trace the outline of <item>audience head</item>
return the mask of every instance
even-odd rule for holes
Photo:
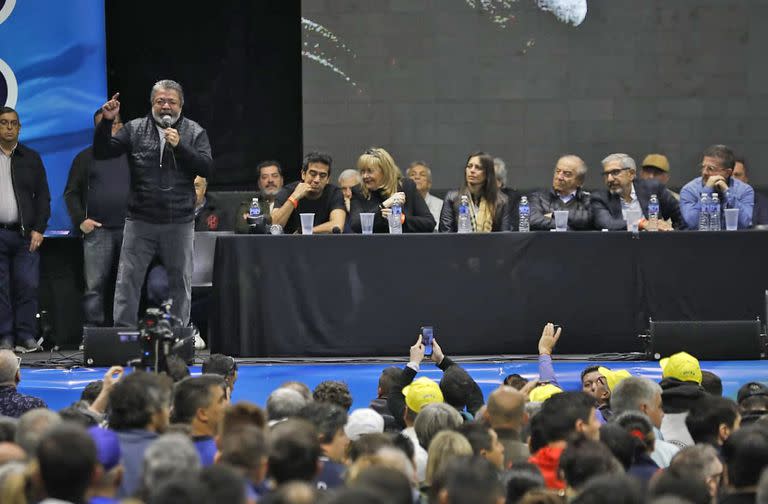
[[[408,409],[418,414],[424,408],[429,404],[438,403],[443,403],[444,399],[443,393],[438,383],[426,377],[416,378],[411,384],[406,386],[402,389],[402,393],[405,397],[405,403]]]
[[[630,195],[636,174],[636,165],[634,159],[627,154],[619,153],[615,153],[608,156],[602,160],[603,170],[603,180],[609,192],[614,195],[622,197]]]
[[[670,497],[677,497],[692,504],[709,504],[713,501],[708,488],[703,481],[695,478],[688,474],[680,473],[674,470],[666,470],[650,482],[649,497],[653,498]]]
[[[186,478],[183,476],[177,475],[168,480],[159,483],[157,487],[152,488],[148,495],[147,504],[206,504],[213,502],[208,492],[207,486],[198,478]]]
[[[271,421],[273,421],[295,416],[308,402],[304,396],[296,390],[284,387],[280,387],[272,391],[268,397],[266,405],[267,418]]]
[[[391,155],[385,149],[373,147],[368,149],[358,158],[357,167],[361,175],[363,192],[366,196],[372,192],[381,189],[384,196],[388,197],[397,192],[402,178],[402,174]]]
[[[515,373],[507,375],[504,379],[503,384],[511,387],[517,390],[522,389],[524,385],[528,383],[528,380],[519,374]]]
[[[238,429],[242,426],[249,425],[257,427],[261,429],[265,428],[267,425],[266,415],[262,409],[256,405],[247,401],[240,401],[235,404],[230,404],[225,407],[220,426],[220,433],[225,436],[229,431]]]
[[[469,456],[473,455],[473,450],[472,446],[465,436],[453,430],[443,430],[435,435],[431,441],[428,448],[428,454],[425,478],[428,483],[433,481],[434,478],[449,461],[459,456]]]
[[[293,481],[279,486],[277,489],[269,493],[259,502],[263,504],[316,504],[319,500],[318,491],[314,485],[303,481]]]
[[[0,350],[0,386],[13,385],[18,384],[21,378],[21,373],[20,368],[21,362],[21,358],[17,356],[10,350]]]
[[[390,366],[384,369],[383,369],[379,378],[377,392],[377,397],[382,398],[387,398],[389,395],[392,388],[396,383],[401,371],[400,368],[394,366]]]
[[[463,418],[459,412],[454,408],[444,403],[433,403],[426,406],[419,412],[414,423],[414,427],[418,440],[422,447],[428,448],[432,439],[438,432],[448,429],[452,430],[456,429],[463,424]]]
[[[662,154],[649,154],[643,159],[642,164],[641,178],[646,179],[655,179],[666,185],[669,181],[670,166],[667,157]]]
[[[283,186],[284,181],[283,177],[282,168],[279,162],[275,160],[267,160],[262,162],[257,166],[258,182],[259,189],[263,195],[269,198],[274,198]]]
[[[702,174],[703,180],[705,183],[709,176],[716,175],[720,175],[727,179],[731,176],[735,165],[736,158],[734,152],[728,147],[724,145],[711,145],[702,153]]]
[[[162,482],[178,477],[182,477],[190,480],[195,479],[201,468],[201,462],[197,451],[189,437],[177,433],[172,434],[165,434],[159,437],[148,446],[143,457],[143,471],[142,482],[144,495],[148,495],[153,489],[158,488]]]
[[[738,410],[738,406],[733,400],[719,396],[705,396],[690,410],[685,420],[686,427],[696,444],[707,443],[720,447],[726,439],[736,430],[740,427],[741,419]]]
[[[87,432],[78,426],[62,424],[54,427],[42,436],[36,450],[39,472],[46,494],[49,498],[76,503],[85,501],[85,494],[95,475],[97,460],[97,456],[95,444]]]
[[[314,426],[317,431],[319,441],[326,456],[333,461],[340,462],[344,459],[349,441],[344,429],[348,417],[346,411],[334,404],[327,402],[312,402],[305,405],[299,412],[297,416],[308,421]]]
[[[362,180],[359,172],[355,169],[346,169],[340,173],[338,180],[338,184],[342,191],[343,195],[346,200],[350,199],[352,195],[352,189],[361,185]]]
[[[253,483],[260,483],[266,475],[266,466],[269,454],[269,444],[264,430],[253,425],[243,425],[222,435],[219,441],[219,462],[225,463],[242,470],[249,480]]]
[[[243,484],[242,477],[236,470],[224,464],[216,464],[211,466],[204,468],[199,475],[200,480],[207,489],[211,503],[246,504],[246,496],[245,485]]]
[[[660,428],[663,416],[662,401],[662,389],[658,384],[647,378],[633,376],[626,379],[617,385],[611,394],[611,407],[614,414],[619,414],[626,411],[639,411],[645,414],[656,428]]]
[[[170,403],[172,383],[168,376],[139,371],[134,371],[123,378],[115,384],[110,394],[109,411],[109,425],[111,429],[118,430],[140,429],[163,433],[169,422]]]
[[[318,384],[313,391],[313,397],[314,401],[331,403],[341,407],[344,411],[348,411],[352,404],[353,400],[347,384],[341,381],[327,380]]]
[[[768,464],[768,430],[759,425],[753,425],[736,431],[723,443],[722,454],[726,464],[729,484],[734,488],[739,489],[757,485],[761,472]]]
[[[236,360],[230,356],[219,354],[212,354],[209,358],[204,361],[202,365],[202,374],[213,374],[221,376],[225,379],[229,392],[228,398],[234,389],[238,374],[238,368]]]
[[[592,365],[584,369],[581,374],[582,391],[587,394],[593,397],[599,406],[606,404],[609,402],[611,392],[608,388],[604,378],[599,371],[600,366]]]
[[[574,433],[580,433],[590,439],[599,440],[599,432],[600,424],[595,415],[594,399],[583,392],[564,392],[552,396],[543,403],[540,412],[536,415],[538,431],[542,442],[546,444],[557,441],[567,440]]]
[[[348,459],[353,462],[359,458],[366,455],[375,455],[382,447],[393,447],[394,445],[392,436],[385,433],[367,433],[361,435],[355,439],[351,440],[348,449]]]
[[[746,164],[746,159],[742,156],[736,156],[735,158],[734,167],[732,175],[735,178],[749,185],[749,181]]]
[[[458,432],[464,436],[469,442],[472,447],[474,455],[482,457],[489,461],[500,471],[504,469],[504,446],[499,442],[497,433],[491,428],[479,423],[466,423],[458,427]]]
[[[319,460],[323,453],[317,431],[311,423],[305,420],[294,418],[290,418],[273,426],[270,432],[270,452],[268,460],[269,473],[278,485],[294,480],[307,481],[312,481],[317,473]]]
[[[423,161],[415,161],[408,167],[406,174],[415,183],[417,191],[424,196],[428,193],[432,186],[432,175],[431,170],[427,164]]]
[[[212,436],[218,433],[219,425],[223,417],[224,411],[228,403],[226,383],[220,375],[205,374],[204,375],[186,378],[176,385],[173,397],[173,422],[186,423],[192,425],[193,435],[203,435]]]
[[[536,465],[525,462],[514,464],[509,470],[504,473],[504,479],[506,482],[506,502],[509,504],[517,504],[526,493],[532,490],[541,489],[545,487],[544,479],[539,469]]]
[[[737,399],[743,424],[751,424],[764,415],[768,414],[768,386],[758,382],[750,382],[740,387],[737,395]]]
[[[595,477],[606,474],[623,474],[623,467],[606,446],[600,442],[588,439],[582,436],[578,436],[568,443],[559,460],[559,468],[568,487],[577,491],[581,489],[586,482]]]
[[[110,492],[114,492],[119,486],[121,482],[123,471],[123,467],[121,463],[121,451],[119,438],[115,432],[110,430],[99,427],[93,427],[87,430],[94,443],[97,455],[97,461],[100,468],[98,472],[99,478],[92,483],[92,493],[97,494],[103,490]]]
[[[205,197],[207,190],[207,179],[200,176],[196,176],[193,182],[194,187],[196,195],[196,200],[195,202],[196,206],[201,206]],[[178,359],[178,356],[173,356],[177,359]],[[168,356],[169,358],[172,356]]]
[[[629,410],[631,411],[625,411],[613,417],[610,421],[625,429],[630,435],[634,442],[634,452],[635,458],[639,457],[642,453],[649,454],[654,451],[655,441],[655,435],[651,421],[643,412]]]
[[[587,167],[583,160],[577,156],[573,155],[567,155],[557,159],[553,177],[553,189],[560,194],[566,195],[575,192],[578,188],[582,186],[587,172]]]
[[[372,433],[384,433],[384,417],[372,409],[368,408],[360,408],[353,411],[349,416],[346,424],[344,430],[347,436],[351,440],[357,439],[362,435]]]
[[[347,476],[347,488],[368,490],[382,497],[385,502],[392,504],[413,504],[413,496],[411,482],[408,477],[396,468],[387,466],[385,461],[375,455],[365,457],[354,464],[349,468]]]
[[[722,396],[723,390],[722,379],[714,373],[706,370],[702,370],[702,381],[701,385],[708,394],[715,396]]]
[[[90,405],[98,396],[101,392],[103,387],[103,380],[96,380],[88,384],[81,393],[80,400]]]
[[[289,388],[295,390],[304,396],[308,403],[313,400],[312,392],[308,386],[304,383],[299,381],[291,380],[293,381],[287,381],[280,385],[281,388]]]
[[[526,399],[523,393],[509,386],[500,386],[489,395],[485,412],[485,417],[489,424],[494,428],[510,428],[520,430],[525,422],[525,405]]]
[[[507,183],[507,171],[506,164],[502,158],[496,157],[493,160],[494,165],[494,169],[496,181],[499,189],[506,187]]]
[[[470,399],[470,395],[474,382],[471,376],[460,366],[452,366],[445,370],[439,383],[440,390],[442,391],[444,402],[461,411],[466,407],[467,403]],[[475,413],[474,411],[469,413]]]
[[[625,469],[628,470],[634,461],[638,440],[634,438],[626,429],[614,423],[606,423],[600,427],[600,442],[604,444],[613,454]]]
[[[627,475],[613,474],[605,474],[596,477],[590,480],[582,487],[581,491],[577,497],[571,501],[574,504],[642,504],[644,501],[644,494],[642,486],[638,480]]]
[[[479,457],[456,457],[448,462],[434,478],[429,492],[435,499],[430,501],[442,504],[461,504],[471,502],[477,504],[500,504],[504,502],[505,493],[498,476],[496,468],[488,461]]]
[[[669,468],[677,474],[683,474],[690,475],[690,477],[704,482],[709,489],[709,494],[713,499],[717,496],[723,479],[724,467],[714,447],[709,444],[699,444],[682,449],[673,457]]]
[[[62,422],[61,418],[59,414],[48,409],[39,408],[31,410],[23,414],[18,421],[15,436],[15,443],[21,447],[27,454],[31,456],[35,453],[39,441],[48,430]]]

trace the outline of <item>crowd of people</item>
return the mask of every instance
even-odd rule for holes
[[[102,380],[88,384],[78,402],[55,413],[42,400],[19,393],[20,359],[8,350],[0,350],[0,501],[4,504],[50,503],[105,504],[116,502],[158,504],[195,503],[441,503],[608,503],[768,503],[768,385],[749,381],[738,390],[737,401],[722,396],[722,381],[714,374],[702,369],[697,359],[684,351],[661,360],[661,383],[614,368],[587,365],[581,374],[581,390],[563,390],[553,365],[553,352],[562,331],[547,323],[538,342],[538,376],[509,375],[487,396],[464,368],[446,355],[436,339],[427,358],[421,334],[410,348],[407,364],[383,368],[368,407],[350,410],[354,400],[346,383],[327,379],[312,389],[300,381],[285,382],[272,391],[263,405],[230,401],[239,375],[235,359],[215,353],[203,365],[202,374],[193,376],[181,360],[171,358],[167,374],[109,368]],[[418,374],[429,360],[443,372],[438,381]]]

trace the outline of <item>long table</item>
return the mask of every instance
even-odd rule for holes
[[[647,331],[649,316],[656,320],[746,320],[764,316],[768,271],[768,231],[650,233],[600,232],[387,235],[281,236],[219,236],[215,253],[210,335],[211,350],[237,356],[268,357],[406,356],[422,325],[434,325],[436,338],[448,355],[535,354],[542,326],[549,320],[564,327],[557,351],[563,353],[631,352],[643,349],[637,335]]]

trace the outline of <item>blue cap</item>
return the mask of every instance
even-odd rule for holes
[[[121,454],[119,439],[116,433],[110,430],[99,427],[92,427],[87,430],[96,445],[98,462],[104,467],[105,471],[108,471],[120,464]]]

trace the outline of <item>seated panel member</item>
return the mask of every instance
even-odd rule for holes
[[[544,230],[555,229],[554,210],[569,210],[568,230],[582,230],[591,229],[590,193],[583,190],[582,186],[588,168],[582,159],[574,155],[567,155],[558,159],[553,176],[552,189],[535,193],[530,197],[530,226],[532,230]]]
[[[614,153],[602,160],[604,181],[608,189],[593,192],[591,196],[591,206],[595,229],[626,230],[626,210],[640,210],[644,217],[639,224],[641,230],[647,228],[648,210],[648,205],[653,194],[657,195],[660,212],[658,224],[658,230],[668,230],[685,228],[677,201],[671,193],[657,180],[636,178],[636,168],[635,161],[628,155],[621,153]],[[670,218],[671,224],[665,221]]]
[[[341,190],[336,186],[329,183],[330,179],[332,160],[329,154],[311,152],[305,156],[302,164],[301,181],[286,185],[276,196],[274,209],[271,214],[273,224],[282,225],[286,234],[298,233],[301,229],[300,213],[315,213],[313,233],[332,233],[336,227],[340,233],[344,228],[346,217],[346,211]]]
[[[752,224],[756,226],[759,225],[768,225],[768,197],[760,192],[755,191],[754,196],[755,196],[753,214],[753,219]],[[737,155],[732,176],[746,184],[750,184],[748,176],[746,159]]]
[[[350,203],[352,195],[352,188],[361,186],[362,180],[360,174],[356,169],[349,168],[351,169],[344,170],[339,176],[337,181],[340,188],[341,188],[344,199],[345,207],[348,213],[350,210]]]
[[[712,145],[704,151],[701,166],[701,176],[690,181],[682,189],[680,195],[680,204],[683,217],[689,229],[698,229],[699,221],[701,193],[706,193],[711,196],[715,192],[719,194],[721,209],[730,208],[739,208],[738,225],[739,230],[751,227],[753,214],[754,200],[754,192],[753,188],[732,176],[735,163],[735,157],[733,151],[725,145]]]
[[[251,195],[245,200],[241,202],[235,216],[235,232],[239,234],[248,234],[250,231],[247,219],[252,200],[255,197],[259,198],[259,204],[262,215],[270,215],[275,206],[275,199],[277,195],[283,187],[284,183],[282,172],[282,168],[279,162],[274,160],[268,160],[260,163],[257,167],[259,191]]]
[[[424,199],[418,192],[415,183],[410,179],[404,177],[389,153],[384,148],[372,148],[367,150],[359,157],[357,165],[363,180],[362,188],[353,190],[350,214],[352,232],[361,233],[360,213],[375,213],[373,233],[388,233],[389,229],[388,218],[391,213],[391,206],[398,202],[402,207],[402,229],[404,233],[419,232],[432,232],[435,227],[435,221]]]
[[[499,191],[495,175],[493,159],[489,154],[481,152],[471,153],[465,165],[464,174],[464,180],[460,189],[447,192],[443,205],[439,225],[439,232],[457,232],[459,208],[462,195],[467,195],[470,203],[470,220],[473,232],[508,231],[510,226],[510,218],[507,196]]]
[[[639,176],[642,179],[652,179],[658,181],[666,186],[669,184],[670,176],[670,165],[668,159],[665,155],[653,153],[655,154],[649,154],[643,159]],[[667,186],[667,191],[671,193],[678,202],[681,195],[670,190]]]
[[[195,231],[221,231],[221,223],[218,209],[211,202],[206,196],[207,188],[207,179],[203,177],[197,176],[194,181],[196,197],[195,204]]]
[[[424,198],[431,213],[436,222],[439,222],[440,214],[443,204],[443,200],[429,193],[432,186],[432,175],[430,167],[423,161],[413,161],[409,167],[406,173],[409,179],[413,180],[420,195]]]

